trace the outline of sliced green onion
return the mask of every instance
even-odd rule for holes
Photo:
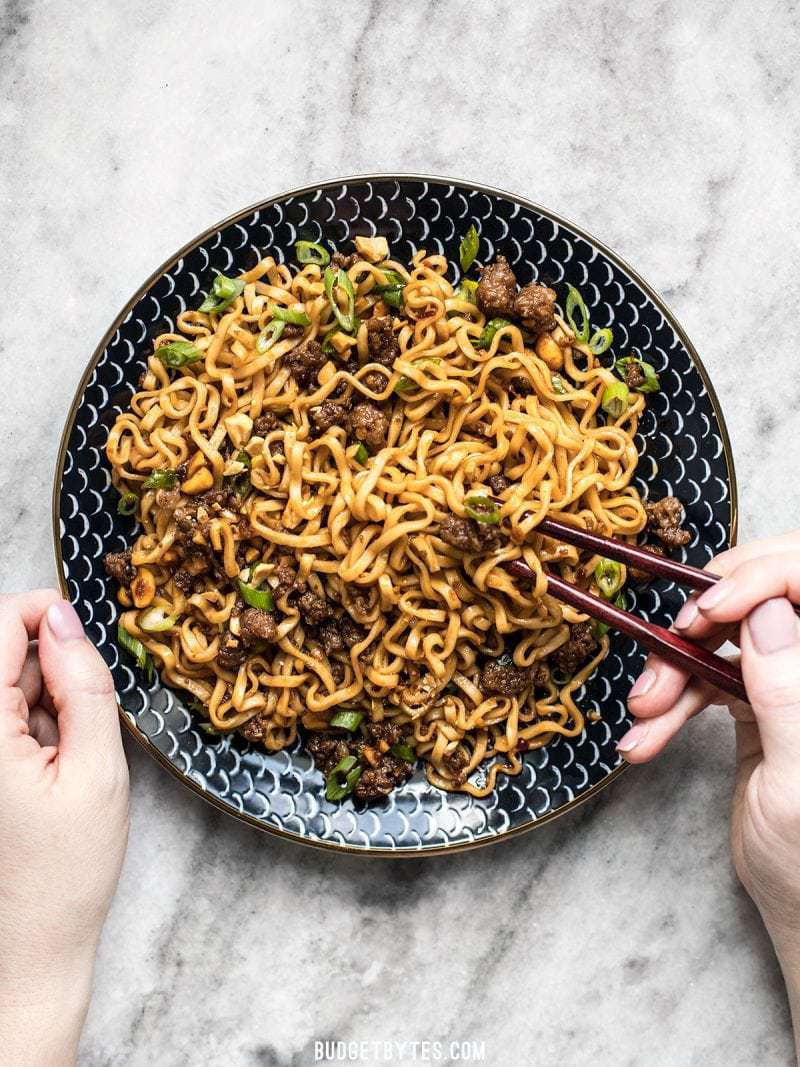
[[[590,325],[588,312],[584,301],[579,291],[573,286],[568,284],[568,293],[565,311],[565,316],[572,331],[579,342],[585,343],[589,340]],[[582,322],[579,328],[575,320],[575,313],[576,309]]]
[[[123,494],[120,498],[117,505],[117,514],[128,516],[135,514],[139,502],[139,498],[137,494],[129,491]]]
[[[551,377],[551,385],[552,389],[556,394],[563,395],[568,392],[564,379],[559,374],[553,374]]]
[[[214,727],[212,723],[208,722],[202,722],[197,724],[202,731],[208,735],[217,736],[221,736],[221,732]]]
[[[481,335],[473,346],[476,349],[484,349],[489,347],[496,333],[500,330],[510,325],[510,321],[502,318],[496,318],[489,321],[486,325]]]
[[[312,322],[306,312],[275,305],[271,308],[273,320],[276,320],[296,325],[307,326]]]
[[[208,295],[199,308],[199,312],[212,313],[218,313],[226,309],[242,292],[245,284],[243,280],[238,278],[230,278],[218,273],[214,280]]]
[[[336,318],[345,334],[353,332],[355,325],[355,316],[354,311],[355,297],[352,283],[346,272],[341,269],[335,271],[328,267],[324,273],[324,282],[326,295]],[[342,312],[337,303],[336,294],[337,288],[345,294],[347,306],[346,312]]]
[[[232,490],[240,497],[245,497],[250,490],[251,486],[250,470],[252,465],[252,460],[249,454],[244,451],[239,451],[235,459],[244,465],[245,470],[235,475],[230,476],[230,485]]]
[[[151,607],[139,615],[138,620],[138,624],[141,629],[148,633],[158,633],[166,631],[172,628],[175,624],[178,618],[178,613],[169,614],[163,607]]]
[[[313,264],[321,266],[326,266],[330,261],[330,254],[323,246],[318,243],[304,240],[298,240],[295,245],[295,252],[297,261],[302,264]]]
[[[419,388],[418,382],[404,375],[399,378],[394,390],[395,393],[407,391],[414,388]],[[441,363],[441,357],[423,357],[423,358],[413,361],[412,366],[422,366],[428,364],[437,364]]]
[[[602,395],[601,402],[602,409],[614,419],[619,418],[627,409],[629,405],[629,390],[627,386],[624,382],[619,381],[613,383],[606,387]]]
[[[498,505],[488,497],[483,495],[473,495],[464,499],[464,509],[468,516],[479,522],[495,525],[500,523],[500,509]]]
[[[607,328],[597,329],[591,337],[588,343],[593,354],[598,355],[606,351],[611,345],[613,341],[613,333],[611,329]]]
[[[456,295],[458,298],[475,305],[478,285],[477,281],[470,279],[463,279]]]
[[[369,454],[364,444],[360,443],[354,455],[354,457],[359,464],[364,465],[366,464],[369,457]]]
[[[344,729],[352,732],[357,729],[364,717],[362,712],[350,710],[340,710],[333,715],[330,721],[330,726]]]
[[[618,562],[604,558],[596,564],[593,577],[603,598],[611,600],[621,588],[623,583],[622,568]]]
[[[178,340],[169,342],[154,350],[154,355],[170,368],[177,368],[200,361],[203,357],[203,353],[193,344],[187,341]]]
[[[613,600],[613,604],[620,609],[625,610],[627,604],[624,589],[621,589]],[[605,635],[609,630],[609,624],[599,620],[595,620],[595,625],[594,627],[596,636],[601,637]]]
[[[638,364],[645,379],[642,384],[634,387],[635,391],[642,393],[648,393],[655,392],[660,390],[660,382],[657,374],[652,365],[634,356],[628,356],[617,360],[615,363],[615,370],[624,378],[627,366],[633,363]]]
[[[473,223],[461,241],[459,248],[459,258],[462,271],[466,272],[472,264],[476,258],[479,246],[479,238],[477,230]]]
[[[387,287],[379,289],[382,300],[388,305],[397,308],[401,308],[404,306],[403,295],[405,284],[402,285]]]
[[[128,633],[124,628],[121,621],[118,621],[117,638],[119,644],[128,652],[135,657],[137,666],[142,669],[152,670],[152,662],[150,657],[142,642]]]
[[[379,269],[384,276],[385,280],[378,288],[378,291],[387,288],[391,288],[399,286],[404,288],[406,281],[400,273],[392,269],[379,267]]]
[[[332,344],[331,339],[339,330],[338,323],[336,326],[327,331],[322,341],[322,350],[327,354],[331,354],[336,352],[336,350]]]
[[[256,348],[258,352],[263,354],[267,351],[275,344],[282,334],[285,327],[285,322],[278,320],[273,320],[263,328],[258,337],[256,343]]]
[[[399,742],[391,746],[390,750],[393,755],[400,759],[410,762],[414,762],[415,758],[415,755],[410,745],[403,742]]]
[[[362,770],[355,756],[347,756],[340,761],[329,773],[326,778],[326,798],[331,801],[340,801],[350,794],[361,776]]]
[[[148,489],[169,489],[174,488],[177,483],[177,471],[170,469],[161,469],[152,471],[143,484],[143,488]]]
[[[239,590],[243,600],[251,607],[266,611],[270,611],[274,610],[274,600],[271,588],[268,586],[257,588],[247,584],[239,578],[238,583]]]
[[[559,671],[551,671],[551,678],[556,685],[556,686],[561,687],[569,683],[573,676]]]

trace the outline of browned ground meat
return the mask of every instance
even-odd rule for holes
[[[297,599],[297,606],[301,613],[304,620],[312,625],[316,625],[330,618],[332,614],[331,604],[325,598],[316,596],[309,589],[299,595]]]
[[[361,380],[366,387],[377,393],[382,393],[385,389],[388,378],[386,374],[378,371],[369,371]]]
[[[493,263],[483,267],[477,289],[477,305],[490,318],[499,316],[509,318],[513,316],[517,287],[516,277],[504,256],[498,255]]]
[[[464,780],[464,770],[469,762],[469,758],[467,754],[463,749],[459,747],[446,754],[442,758],[442,763],[451,773],[455,782],[460,785]]]
[[[136,569],[131,562],[132,552],[129,550],[124,552],[106,554],[103,561],[106,572],[112,577],[121,585],[126,586],[136,577]]]
[[[536,284],[529,284],[521,289],[515,300],[514,310],[516,314],[527,328],[536,333],[552,329],[556,324],[554,311],[557,295],[555,291],[548,287]]]
[[[177,466],[176,471],[178,482],[182,482],[186,479],[188,471],[188,462],[183,462]]]
[[[681,502],[673,496],[667,496],[658,501],[645,501],[644,506],[647,517],[647,525],[662,542],[669,546],[681,546],[687,544],[691,539],[690,532],[681,528],[684,517],[684,511]]]
[[[278,426],[278,420],[277,415],[273,412],[269,411],[263,413],[254,421],[253,428],[253,433],[259,436],[264,436]]]
[[[285,556],[280,558],[276,566],[274,574],[278,581],[278,585],[274,588],[275,598],[280,599],[297,591],[302,591],[305,587],[304,583],[298,581],[296,568],[291,557]]]
[[[247,654],[245,650],[240,646],[238,641],[232,635],[228,635],[224,643],[217,654],[216,661],[222,669],[231,670],[236,670],[246,658]]]
[[[386,415],[377,404],[369,401],[362,401],[354,406],[349,416],[350,433],[373,450],[379,449],[385,445],[389,422]]]
[[[269,717],[264,713],[258,713],[241,727],[239,731],[248,741],[255,742],[264,740],[267,734],[269,721]]]
[[[348,405],[327,400],[320,405],[309,410],[310,419],[317,431],[323,432],[334,426],[344,426],[347,415]]]
[[[392,321],[390,316],[377,316],[368,320],[366,324],[369,361],[379,363],[389,368],[393,367],[394,361],[400,354],[400,346],[392,328]]]
[[[646,379],[640,363],[636,361],[632,361],[629,363],[625,364],[624,376],[624,380],[629,389],[637,389],[645,383]]]
[[[353,792],[354,798],[358,800],[367,801],[375,800],[389,795],[395,787],[410,777],[413,772],[413,764],[401,759],[390,753],[386,753],[380,759],[376,767],[369,766],[362,774],[357,783]]]
[[[207,510],[217,512],[223,510],[232,511],[238,513],[241,507],[241,498],[233,491],[226,489],[215,489],[203,494],[197,498],[198,505],[205,507]]]
[[[251,607],[243,611],[239,619],[241,639],[246,646],[251,646],[260,641],[272,642],[276,640],[277,632],[276,619],[273,613]]]
[[[651,580],[654,580],[654,576],[643,570],[629,565],[627,568],[627,575],[629,580],[638,583],[644,583]],[[661,545],[653,544],[649,544],[645,546],[649,552],[659,555],[664,555],[664,550]]]
[[[512,483],[504,474],[495,474],[487,479],[487,483],[492,493],[498,495],[505,491]]]
[[[479,687],[485,695],[497,695],[509,697],[520,693],[533,685],[533,677],[530,669],[518,667],[511,662],[504,662],[500,660],[491,660],[485,664],[481,672],[479,683]]]
[[[285,356],[286,363],[299,386],[306,387],[316,384],[318,372],[328,359],[320,344],[314,340],[307,340],[293,349]]]
[[[485,523],[480,523],[470,518],[460,518],[449,514],[442,522],[440,528],[440,537],[446,543],[467,553],[480,554],[499,549],[503,543],[503,536],[496,526]]]
[[[163,489],[156,491],[156,506],[163,512],[168,513],[173,512],[183,497],[178,487],[169,490]]]
[[[185,595],[190,595],[193,589],[195,578],[192,574],[187,571],[182,569],[178,569],[173,573],[172,577],[175,584]]]
[[[590,622],[585,622],[571,626],[568,640],[551,654],[551,660],[555,668],[565,675],[573,675],[576,670],[598,647]]]
[[[509,395],[512,400],[521,397],[525,397],[534,393],[534,388],[529,380],[521,376],[513,376],[508,383],[508,389]]]
[[[293,338],[302,336],[304,332],[304,328],[302,325],[290,323],[284,323],[284,327],[281,333],[281,339]]]
[[[344,758],[355,753],[351,748],[352,743],[344,738],[318,733],[312,733],[307,737],[306,746],[314,759],[316,766],[326,775]]]
[[[330,266],[333,270],[339,269],[348,270],[362,257],[355,253],[347,255],[338,252],[334,252],[331,257]]]
[[[320,625],[317,636],[327,655],[349,649],[365,638],[364,630],[347,615],[343,615],[339,618],[327,621]]]
[[[355,755],[364,769],[353,791],[354,799],[367,801],[384,797],[413,773],[413,764],[392,754],[389,747],[404,739],[402,727],[390,722],[365,724],[366,739],[362,736],[347,738],[315,733],[308,737],[306,744],[318,768],[326,775],[346,756]]]
[[[546,664],[542,662],[534,665],[530,668],[533,674],[533,682],[535,687],[541,688],[546,686],[550,679],[550,673]]]

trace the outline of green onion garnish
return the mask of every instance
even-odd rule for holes
[[[178,340],[169,342],[154,350],[154,355],[170,368],[177,368],[200,361],[203,357],[203,353],[193,344],[187,341]]]
[[[557,374],[553,374],[551,377],[551,385],[552,389],[556,394],[563,395],[567,393],[567,388],[563,378]]]
[[[593,576],[600,592],[603,597],[610,600],[621,589],[623,581],[621,565],[617,562],[603,557],[596,565]]]
[[[142,669],[147,669],[149,674],[152,669],[152,662],[148,653],[141,641],[129,634],[124,628],[121,621],[118,621],[117,638],[119,644],[128,652],[135,657],[137,666]]]
[[[464,499],[464,509],[468,516],[479,522],[495,525],[500,523],[500,509],[498,505],[488,497],[483,495],[473,495]]]
[[[117,505],[117,514],[128,516],[135,513],[137,509],[139,498],[137,494],[129,491],[123,494],[120,498]]]
[[[355,756],[347,756],[340,761],[329,773],[326,778],[326,798],[331,801],[340,801],[350,794],[361,776],[362,770]]]
[[[143,484],[143,488],[148,489],[170,489],[174,488],[177,482],[177,471],[170,469],[161,469],[152,471]]]
[[[168,614],[164,608],[160,607],[151,607],[142,613],[138,619],[138,624],[141,629],[149,633],[157,633],[166,631],[172,628],[178,620],[178,613]]]
[[[551,680],[559,687],[566,685],[570,682],[573,676],[562,672],[553,670],[551,673]]]
[[[243,600],[251,607],[266,611],[270,611],[274,610],[274,600],[271,588],[268,586],[257,588],[247,584],[238,578],[238,587]]]
[[[242,292],[245,284],[243,280],[238,278],[230,278],[218,273],[214,280],[208,295],[199,308],[199,312],[212,313],[218,313],[226,309]]]
[[[625,589],[621,589],[613,601],[613,605],[625,611],[626,605]],[[601,637],[607,633],[609,629],[609,624],[599,620],[595,620],[595,630],[596,636]]]
[[[221,732],[214,727],[212,723],[208,722],[201,722],[197,724],[202,731],[208,735],[217,736],[221,736]]]
[[[418,383],[404,375],[399,378],[394,390],[395,393],[403,392],[415,388],[419,388]],[[428,364],[437,364],[441,363],[441,357],[424,357],[417,360],[413,361],[412,366],[422,366]]]
[[[360,443],[354,455],[355,460],[361,465],[365,465],[369,457],[369,454],[364,444]]]
[[[613,334],[611,329],[607,328],[597,329],[591,337],[588,343],[593,354],[598,355],[606,351],[611,345],[613,341]]]
[[[305,311],[300,311],[283,307],[275,304],[272,309],[273,320],[275,320],[297,325],[306,326],[310,325],[311,320]]]
[[[463,279],[460,288],[456,294],[458,298],[475,305],[478,285],[478,282],[471,279]]]
[[[350,710],[340,710],[333,715],[330,721],[330,726],[344,729],[352,732],[357,729],[364,717],[362,712]]]
[[[326,266],[330,261],[330,254],[323,246],[318,243],[304,240],[298,240],[295,245],[295,253],[298,262],[302,264],[313,264],[321,266]]]
[[[391,746],[390,752],[400,759],[410,762],[414,762],[415,756],[411,746],[406,743],[399,742]]]
[[[382,299],[387,305],[398,308],[404,307],[403,294],[405,283],[403,285],[393,286],[382,288],[378,290]]]
[[[379,268],[384,276],[385,280],[378,288],[378,292],[383,289],[397,287],[397,286],[404,287],[406,282],[402,275],[393,269]]]
[[[568,293],[565,311],[565,316],[572,331],[579,342],[586,343],[589,339],[590,325],[588,312],[584,301],[579,291],[573,286],[568,283]],[[579,328],[575,320],[575,313],[576,309],[582,322]]]
[[[339,326],[337,325],[327,331],[322,341],[322,350],[327,354],[331,354],[336,351],[330,339],[339,331]]]
[[[355,318],[354,309],[355,297],[352,283],[346,272],[341,269],[335,271],[328,267],[324,273],[324,282],[326,295],[336,318],[345,333],[352,333],[355,327]],[[336,295],[337,289],[344,293],[346,300],[347,310],[343,313],[337,304]]]
[[[250,490],[251,486],[250,469],[252,465],[252,460],[249,454],[244,451],[239,451],[236,457],[237,461],[244,465],[245,470],[235,475],[230,476],[230,485],[233,491],[240,497],[245,497]]]
[[[472,264],[476,257],[479,246],[479,238],[477,230],[473,223],[461,241],[459,248],[459,258],[462,271],[466,272]]]
[[[624,382],[619,381],[611,384],[606,387],[602,395],[601,404],[602,409],[614,419],[619,418],[627,409],[629,405],[629,390],[627,386]]]
[[[510,321],[502,318],[496,318],[489,321],[486,325],[481,335],[473,346],[476,349],[483,349],[489,347],[495,335],[499,330],[511,325]]]
[[[256,348],[258,352],[263,354],[267,351],[275,344],[282,334],[285,327],[285,322],[278,320],[273,320],[265,326],[259,334],[256,343]]]
[[[642,393],[648,393],[655,392],[660,390],[660,384],[658,376],[652,365],[634,356],[628,356],[617,360],[615,363],[615,370],[624,378],[626,367],[633,363],[638,364],[645,380],[642,384],[634,387],[635,391]]]

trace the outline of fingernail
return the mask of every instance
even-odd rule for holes
[[[701,595],[697,601],[697,605],[700,610],[709,610],[715,607],[731,594],[736,584],[732,580],[723,579],[707,590]]]
[[[747,625],[750,636],[758,653],[768,655],[794,645],[798,642],[798,624],[792,604],[785,598],[772,598],[762,603],[750,613],[747,619]]]
[[[46,615],[48,626],[58,642],[67,642],[72,640],[83,639],[85,635],[82,625],[77,614],[71,604],[62,600],[51,605],[48,609]]]
[[[652,687],[656,680],[656,673],[647,667],[637,679],[628,694],[628,699],[642,696],[648,692]]]
[[[650,722],[642,721],[634,724],[618,743],[616,747],[618,751],[624,753],[629,752],[636,747],[643,741],[650,729]]]
[[[688,629],[694,622],[699,614],[696,601],[689,599],[681,608],[674,621],[674,625],[676,629]]]

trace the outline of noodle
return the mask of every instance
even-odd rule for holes
[[[137,578],[120,589],[123,630],[156,660],[165,683],[191,693],[214,732],[241,729],[271,752],[293,745],[301,725],[309,732],[326,731],[337,708],[363,712],[365,723],[394,723],[435,786],[486,797],[501,776],[520,772],[522,751],[581,734],[585,722],[573,695],[608,652],[608,636],[597,636],[592,654],[569,679],[547,667],[584,616],[546,594],[543,564],[587,588],[598,560],[537,535],[536,525],[546,514],[600,533],[631,538],[644,528],[647,515],[631,481],[638,460],[634,437],[645,398],[637,391],[616,420],[599,410],[605,387],[619,381],[561,317],[536,337],[512,322],[501,326],[485,348],[476,347],[487,321],[468,291],[456,291],[446,277],[447,259],[419,250],[408,268],[398,261],[360,258],[348,268],[357,320],[350,335],[336,322],[332,302],[347,317],[342,289],[328,299],[322,266],[310,262],[295,273],[269,256],[241,277],[242,291],[219,313],[188,310],[177,316],[177,332],[159,335],[136,394],[109,433],[107,452],[119,492],[137,494],[140,529],[129,559]],[[439,536],[447,516],[469,517],[472,497],[497,497],[500,545],[490,552],[465,552]],[[249,591],[270,591],[275,605],[266,639],[244,642],[240,580]],[[502,657],[532,679],[522,691],[486,693],[481,674],[488,657]],[[373,359],[368,321],[388,314],[400,353],[389,368]],[[385,440],[368,455],[353,406],[368,399],[385,414]],[[172,370],[156,353],[174,342],[190,342],[203,357]],[[296,361],[306,342],[326,339],[324,364],[305,376]],[[306,313],[309,325],[286,327],[269,347],[275,307]],[[382,301],[389,270],[403,279],[402,308],[396,311]],[[535,585],[514,580],[500,564],[519,557],[537,573]],[[342,420],[320,431],[314,421],[324,403],[342,404]],[[149,475],[177,471],[177,485],[146,488]],[[312,619],[301,604],[325,605],[327,620]],[[503,474],[509,483],[494,493],[488,479]],[[485,538],[490,527],[480,521],[469,527]],[[145,617],[170,623],[155,632]]]

